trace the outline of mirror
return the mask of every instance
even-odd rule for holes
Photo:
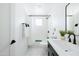
[[[74,35],[79,35],[79,3],[70,3],[67,8],[67,31],[72,31],[76,34]]]
[[[66,20],[65,18],[66,22],[66,27],[67,31],[71,31],[74,32],[74,33],[76,36],[77,43],[79,44],[79,39],[78,41],[79,37],[79,3],[70,3],[67,7],[67,9],[65,9],[67,13],[66,14]]]

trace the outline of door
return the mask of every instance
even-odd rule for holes
[[[44,17],[32,17],[32,22],[31,26],[32,24],[31,29],[31,34],[32,44],[37,44],[35,45],[39,44],[43,43],[43,44],[48,42],[46,41],[47,35],[47,30],[48,26],[47,19]]]
[[[7,3],[0,3],[0,57],[1,55],[5,56],[9,56],[10,54],[10,50],[8,49],[10,49],[9,45],[10,37],[10,5]]]

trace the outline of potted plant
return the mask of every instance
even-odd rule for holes
[[[61,39],[64,39],[64,35],[68,32],[62,30],[60,31]]]
[[[64,39],[64,35],[67,34],[71,35],[75,33],[72,31],[67,31],[67,32],[62,30],[60,31],[61,39]]]

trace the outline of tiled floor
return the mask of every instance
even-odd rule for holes
[[[47,46],[43,45],[37,46],[34,45],[29,47],[27,52],[26,55],[27,56],[47,56],[48,55],[48,51]]]

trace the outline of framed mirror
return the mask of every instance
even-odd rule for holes
[[[75,35],[79,35],[79,3],[68,3],[66,9],[66,31],[71,31],[75,33]]]
[[[76,37],[76,41],[78,45],[79,43],[79,3],[68,3],[65,8],[65,31],[70,31],[74,33]]]

